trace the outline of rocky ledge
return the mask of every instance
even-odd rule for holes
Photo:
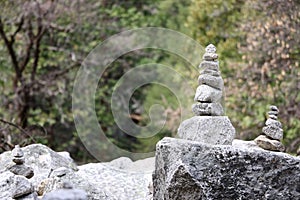
[[[67,196],[61,197],[63,199],[84,199],[79,191],[86,191],[88,199],[95,200],[123,200],[127,199],[144,200],[152,198],[152,173],[154,169],[154,158],[150,158],[134,162],[128,158],[122,157],[107,163],[90,163],[85,165],[77,166],[67,152],[55,152],[46,146],[39,144],[34,144],[17,150],[21,152],[16,154],[10,151],[0,154],[0,200],[11,200],[14,198],[25,200],[44,199],[59,199],[54,196],[67,191],[69,196],[76,194],[76,198],[67,198]],[[11,167],[14,164],[16,157],[24,163],[28,169],[33,169],[34,175],[28,179],[23,175],[21,176],[12,172]],[[69,191],[70,187],[65,188],[64,185],[68,182],[74,189]],[[54,195],[48,194],[54,191],[58,192]]]
[[[165,138],[157,144],[155,170],[153,178],[154,194],[154,200],[184,200],[221,199],[225,200],[240,199],[300,199],[300,158],[289,155],[285,153],[267,151],[257,147],[256,148],[254,143],[241,144],[240,142],[235,142],[236,146],[222,145],[210,145],[198,142],[188,140],[169,138]]]

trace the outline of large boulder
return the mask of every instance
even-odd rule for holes
[[[152,171],[144,172],[143,171],[137,172],[132,171],[128,168],[132,168],[134,162],[125,163],[121,163],[121,165],[117,165],[119,169],[116,167],[116,163],[120,161],[112,162],[112,166],[107,163],[92,163],[84,165],[78,167],[79,171],[65,171],[65,173],[57,173],[54,170],[53,173],[48,179],[44,180],[44,194],[54,190],[60,189],[65,182],[70,182],[74,188],[78,188],[83,190],[87,192],[89,199],[98,200],[125,200],[129,199],[142,200],[148,199],[151,194],[149,188],[152,184]],[[124,167],[124,165],[129,165],[131,166]],[[58,169],[60,171],[64,171],[59,169]]]
[[[158,200],[213,199],[275,199],[300,199],[300,158],[289,155],[284,153],[267,151],[256,147],[249,141],[246,147],[242,148],[226,145],[211,145],[187,140],[170,138],[165,138],[157,144],[155,170],[153,178],[154,194],[154,200]],[[241,142],[236,141],[237,146],[243,146]]]
[[[202,142],[210,144],[222,144],[227,145],[231,144],[235,136],[235,129],[231,123],[230,119],[226,116],[195,116],[186,120],[181,123],[178,129],[178,136],[182,139],[190,140],[195,141]]]
[[[64,183],[69,182],[75,189],[84,190],[87,194],[89,199],[98,200],[125,200],[130,199],[141,200],[150,199],[152,195],[152,174],[154,170],[154,158],[149,158],[133,162],[131,159],[123,157],[106,163],[91,163],[77,167],[67,152],[56,152],[44,145],[38,144],[34,144],[23,148],[25,162],[24,164],[34,169],[34,176],[28,180],[40,197],[46,194],[56,190],[60,191],[63,187]],[[5,199],[9,200],[14,195],[15,181],[16,176],[7,169],[13,164],[11,151],[0,154],[0,200]]]
[[[41,181],[47,178],[52,172],[52,171],[61,167],[65,167],[71,170],[78,170],[76,165],[70,157],[65,153],[60,154],[54,151],[48,147],[44,145],[40,144],[33,144],[22,148],[22,150],[24,153],[25,162],[24,164],[33,168],[34,172],[34,176],[30,180],[35,188],[39,185]],[[10,167],[12,163],[12,151],[8,151],[0,154],[0,169],[6,169]]]

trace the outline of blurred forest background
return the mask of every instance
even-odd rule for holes
[[[284,128],[284,143],[289,153],[295,153],[300,144],[300,36],[300,2],[296,0],[218,0],[211,1],[203,0],[168,0],[164,1],[154,0],[149,1],[131,0],[6,0],[0,0],[0,101],[0,153],[11,149],[15,144],[26,145],[33,143],[43,143],[57,151],[69,151],[77,162],[85,162],[93,160],[82,144],[76,132],[72,114],[72,89],[76,73],[82,61],[93,48],[112,35],[128,29],[153,26],[169,28],[187,34],[204,46],[212,42],[217,46],[222,74],[225,82],[226,92],[225,104],[227,114],[236,128],[238,138],[249,140],[259,135],[267,117],[268,106],[274,104],[280,108],[279,118]],[[96,96],[96,111],[102,127],[110,139],[119,146],[130,151],[141,152],[150,150],[161,137],[175,135],[181,115],[176,104],[172,103],[174,96],[170,95],[168,90],[149,86],[144,90],[138,90],[132,97],[130,106],[132,119],[138,124],[147,124],[147,106],[159,102],[165,106],[168,119],[165,128],[150,141],[144,141],[128,136],[116,127],[110,108],[110,100],[114,85],[126,71],[140,64],[151,62],[163,63],[182,71],[196,84],[198,75],[181,67],[188,64],[179,61],[173,62],[166,53],[155,50],[139,50],[123,56],[113,64],[100,80]],[[151,96],[147,96],[149,90],[153,91]],[[202,59],[199,55],[199,64]]]

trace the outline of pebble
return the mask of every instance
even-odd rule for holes
[[[259,136],[254,140],[257,145],[262,148],[266,150],[277,151],[284,152],[285,150],[285,148],[281,142],[276,140],[273,140],[264,135],[261,135]]]

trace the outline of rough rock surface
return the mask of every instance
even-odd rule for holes
[[[202,142],[210,144],[222,144],[227,145],[231,144],[235,136],[235,129],[232,125],[228,117],[226,116],[195,116],[182,122],[178,130],[178,136],[183,139]]]
[[[156,167],[153,180],[154,188],[154,200],[179,200],[191,199],[195,200],[210,199],[220,199],[224,200],[239,199],[278,199],[282,200],[295,199],[300,199],[300,158],[296,157],[280,152],[273,152],[255,148],[239,148],[227,145],[208,145],[203,143],[179,139],[169,138],[165,138],[157,144],[156,159]]]
[[[150,199],[152,190],[152,174],[154,170],[154,158],[149,158],[133,162],[133,161],[128,158],[120,158],[107,163],[91,163],[77,167],[76,165],[66,152],[55,152],[46,146],[38,144],[34,144],[23,148],[25,163],[34,169],[34,176],[29,180],[34,187],[35,191],[41,196],[54,190],[61,189],[64,182],[69,182],[77,189],[81,189],[87,192],[88,196],[88,199],[98,200],[125,200],[130,199],[141,200]],[[11,200],[11,197],[14,190],[14,180],[16,175],[9,171],[6,167],[11,165],[11,151],[0,154],[0,200]]]
[[[149,194],[149,190],[148,188],[151,183],[152,172],[134,172],[125,170],[121,170],[101,163],[92,163],[84,165],[78,167],[79,171],[70,171],[64,175],[58,177],[52,176],[44,181],[48,182],[44,185],[44,193],[48,193],[48,192],[62,188],[63,182],[69,182],[76,188],[81,189],[87,192],[89,199],[98,200],[106,199],[109,200],[115,200],[138,199],[142,200],[146,199]]]

